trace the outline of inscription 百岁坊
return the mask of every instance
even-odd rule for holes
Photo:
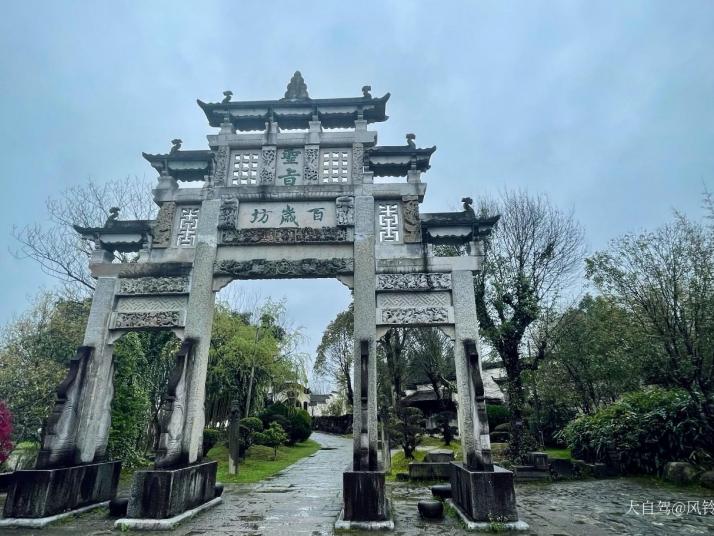
[[[272,228],[276,229],[309,227],[313,228],[334,227],[336,223],[335,203],[331,201],[297,201],[295,202],[268,202],[262,203],[250,202],[240,203],[238,210],[238,229]]]

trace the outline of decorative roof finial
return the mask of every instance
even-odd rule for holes
[[[233,95],[233,92],[229,90],[227,90],[223,92],[224,98],[222,101],[222,103],[226,103],[230,102]]]
[[[370,85],[366,85],[362,87],[363,98],[365,98],[372,99],[371,90],[372,89]]]
[[[416,146],[414,141],[416,137],[414,133],[408,133],[407,135],[406,133],[407,145],[411,148],[416,150]]]
[[[283,100],[304,100],[309,99],[309,97],[306,84],[300,72],[301,71],[296,71],[288,84]]]
[[[180,149],[182,144],[182,140],[177,138],[172,140],[171,139],[172,146],[170,152],[170,154],[174,154],[178,152]]]
[[[115,222],[118,220],[120,209],[119,207],[111,207],[109,210],[109,216],[105,223],[105,227],[110,227]]]
[[[465,197],[461,200],[463,203],[463,207],[465,212],[468,213],[475,218],[475,214],[474,210],[471,205],[473,204],[473,199],[469,197]]]

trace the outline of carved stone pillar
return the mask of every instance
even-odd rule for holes
[[[185,338],[195,340],[187,357],[186,374],[186,412],[183,430],[182,445],[182,460],[186,463],[194,463],[201,457],[203,431],[205,418],[204,413],[205,387],[211,331],[213,319],[215,296],[213,289],[213,271],[217,250],[217,238],[221,199],[211,199],[202,203],[196,238],[196,245],[187,310],[185,330]]]
[[[375,263],[374,197],[369,196],[356,196],[355,201],[354,284],[354,350],[355,354],[354,381],[356,398],[361,397],[364,388],[366,399],[364,406],[358,398],[353,405],[354,463],[354,470],[377,470],[377,408],[376,385],[376,327],[375,312],[376,308],[375,287],[376,282]],[[361,380],[367,374],[366,381]]]
[[[473,283],[473,272],[465,270],[452,271],[452,295],[454,311],[455,331],[454,351],[455,367],[459,397],[458,406],[460,433],[464,459],[470,467],[472,460],[476,460],[480,455],[479,429],[469,364],[464,345],[465,341],[476,341],[478,337],[477,319]]]
[[[99,277],[97,281],[84,338],[84,345],[94,347],[94,352],[87,365],[86,378],[79,404],[79,413],[76,437],[76,446],[75,463],[87,463],[104,460],[111,418],[111,403],[114,391],[113,384],[114,367],[113,362],[113,346],[109,341],[108,327],[113,304],[117,279],[112,277]]]

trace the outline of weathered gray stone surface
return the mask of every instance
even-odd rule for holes
[[[432,462],[428,463],[420,462],[413,462],[409,464],[409,478],[412,480],[440,480],[449,481],[451,474],[450,462]]]
[[[697,515],[693,513],[680,516],[669,515],[657,509],[658,501],[673,503],[693,501],[701,505],[704,500],[712,500],[711,494],[684,489],[680,490],[665,488],[641,479],[616,478],[604,480],[581,480],[543,484],[517,484],[519,514],[530,526],[529,535],[550,536],[555,534],[573,536],[627,535],[658,536],[689,535],[710,535],[714,530],[714,515]],[[341,507],[341,469],[351,458],[351,441],[342,437],[316,433],[312,437],[333,450],[324,450],[291,466],[275,477],[255,485],[226,486],[224,503],[185,522],[176,529],[162,533],[173,536],[212,536],[245,535],[288,536],[297,535],[326,536],[334,534],[333,526]],[[448,515],[439,523],[422,519],[417,512],[417,502],[431,497],[429,486],[410,483],[388,483],[397,536],[466,536],[473,533],[467,532],[458,520]],[[100,510],[42,529],[42,536],[108,535],[112,533],[114,519],[108,518],[106,510]],[[7,533],[16,536],[32,536],[38,534],[37,530],[15,529]],[[641,515],[643,501],[651,501],[655,507],[652,515]],[[630,501],[638,503],[640,515],[629,513]],[[353,532],[357,536],[370,536],[365,532]],[[130,531],[126,534],[147,534]]]
[[[686,484],[694,482],[698,474],[697,470],[690,463],[684,462],[670,462],[665,465],[663,474],[663,478],[668,481],[678,484]]]

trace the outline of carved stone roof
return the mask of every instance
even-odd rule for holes
[[[367,154],[367,163],[368,169],[372,171],[375,176],[406,176],[410,169],[416,169],[422,172],[427,171],[430,167],[430,161],[431,155],[436,151],[436,146],[429,148],[417,148],[408,145],[404,146],[376,146],[370,149]]]
[[[83,238],[99,242],[101,247],[110,251],[116,251],[125,252],[138,251],[147,240],[152,231],[153,220],[110,220],[102,227],[84,227],[73,224],[73,227]]]
[[[456,245],[466,243],[475,239],[488,236],[499,219],[499,215],[483,218],[477,218],[472,211],[456,212],[426,213],[420,214],[423,240],[430,243],[439,244],[449,244]]]
[[[197,100],[198,104],[204,112],[211,126],[218,127],[228,118],[238,131],[264,130],[266,122],[273,120],[283,129],[307,129],[313,118],[320,120],[324,128],[349,128],[354,126],[354,120],[363,119],[370,123],[386,121],[386,104],[391,94],[387,94],[378,98],[365,97],[322,99],[298,98],[287,98],[276,100],[248,101],[232,101],[224,103],[209,103]]]
[[[210,171],[213,160],[213,153],[209,150],[181,150],[166,154],[154,154],[142,153],[143,157],[160,173],[165,173],[173,177],[177,180],[188,181],[202,180]]]

